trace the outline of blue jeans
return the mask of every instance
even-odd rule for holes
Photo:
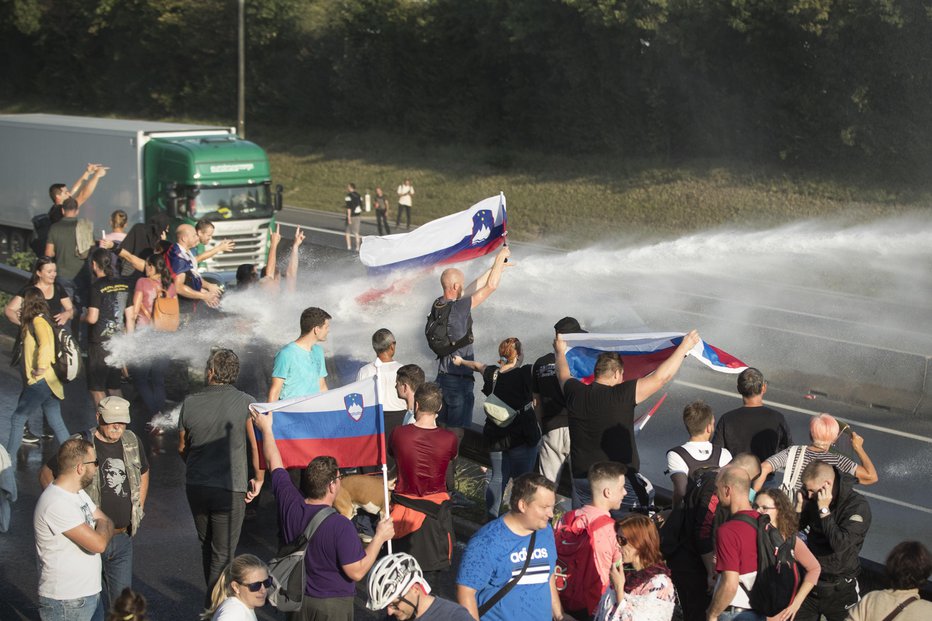
[[[766,616],[753,611],[754,610],[743,610],[745,611],[733,612],[724,612],[719,615],[719,621],[766,621]]]
[[[487,514],[492,519],[498,517],[505,489],[510,480],[533,470],[536,462],[538,451],[538,445],[530,446],[522,445],[503,452],[490,452],[491,467],[490,477],[486,491]]]
[[[70,437],[62,418],[59,399],[53,394],[46,381],[42,379],[34,384],[26,386],[21,393],[16,409],[10,416],[4,415],[0,424],[0,438],[4,437],[3,430],[7,432],[5,445],[12,460],[15,460],[22,441],[24,423],[36,412],[44,412],[45,417],[58,442],[62,443]]]
[[[104,590],[102,594],[106,596],[106,604],[108,609],[120,595],[125,587],[132,587],[133,551],[132,537],[126,533],[116,533],[108,544],[106,549],[102,555],[103,581]]]
[[[169,359],[159,357],[153,359],[150,364],[144,366],[132,367],[131,371],[137,392],[152,416],[163,410],[166,400],[165,377]]]
[[[472,376],[466,376],[447,374],[438,374],[436,381],[440,385],[443,396],[443,404],[437,420],[448,427],[461,428],[468,428],[471,424],[475,400],[474,391],[474,380]]]
[[[103,621],[104,615],[100,594],[68,600],[56,600],[39,596],[39,612],[41,621]]]

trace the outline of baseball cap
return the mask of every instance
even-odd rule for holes
[[[107,424],[116,423],[130,423],[129,403],[126,399],[115,396],[107,396],[101,400],[98,406],[98,413],[102,422]]]
[[[586,333],[588,332],[582,328],[576,318],[567,316],[559,320],[554,326],[555,333],[563,334]]]

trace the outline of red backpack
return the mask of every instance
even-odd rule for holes
[[[592,547],[592,533],[607,525],[612,525],[615,521],[608,515],[600,516],[591,523],[586,515],[578,510],[572,510],[563,515],[554,532],[557,554],[555,577],[556,586],[564,610],[571,612],[585,610],[589,615],[593,614],[602,596],[603,584],[596,567],[594,551]]]

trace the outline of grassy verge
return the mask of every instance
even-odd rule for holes
[[[931,196],[927,190],[893,189],[865,185],[863,179],[823,179],[801,174],[793,176],[739,162],[694,161],[676,166],[609,156],[568,156],[488,147],[430,144],[415,139],[378,132],[339,133],[317,130],[291,131],[252,127],[249,135],[269,151],[275,180],[285,186],[286,204],[329,211],[340,211],[347,182],[355,182],[361,194],[380,185],[392,200],[397,186],[406,177],[411,177],[416,190],[413,217],[417,224],[463,209],[481,199],[505,191],[509,207],[509,232],[515,239],[571,246],[616,236],[659,237],[728,225],[760,228],[805,218],[838,217],[861,219],[895,214],[925,206]]]

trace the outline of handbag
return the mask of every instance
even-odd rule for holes
[[[499,369],[496,369],[493,374],[493,382],[491,392],[486,398],[483,404],[483,408],[487,417],[491,422],[500,427],[507,427],[513,422],[519,412],[511,407],[494,394],[495,387],[499,374]]]
[[[519,573],[515,576],[479,608],[479,614],[480,618],[486,614],[489,610],[510,592],[527,571],[533,554],[537,531],[533,531],[527,548],[525,561]]]

